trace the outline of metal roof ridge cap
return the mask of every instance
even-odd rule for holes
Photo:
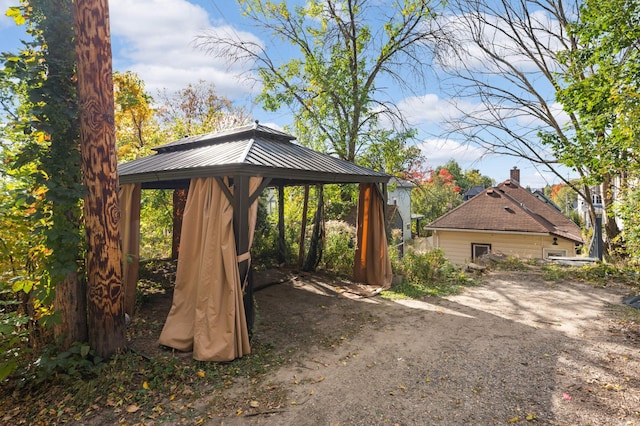
[[[249,142],[245,148],[239,159],[239,163],[244,163],[246,160],[248,156],[250,151],[252,148],[255,141],[255,137],[254,137],[250,139]]]

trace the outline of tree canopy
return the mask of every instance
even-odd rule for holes
[[[430,28],[439,4],[421,0],[407,0],[390,5],[360,0],[317,0],[300,3],[253,0],[238,0],[244,15],[273,38],[287,42],[293,51],[290,59],[278,63],[275,55],[262,45],[239,40],[232,35],[203,35],[199,44],[211,52],[225,57],[232,61],[252,61],[262,85],[262,90],[259,99],[268,111],[288,107],[294,112],[296,132],[301,143],[332,153],[345,160],[355,162],[363,156],[377,159],[390,151],[379,146],[387,142],[397,147],[400,140],[402,152],[407,156],[415,153],[405,150],[406,139],[414,134],[403,128],[404,120],[384,87],[384,79],[390,79],[408,88],[411,83],[404,79],[410,69],[419,81],[424,75],[428,47],[436,34]],[[402,124],[398,133],[382,129],[382,119]],[[372,165],[381,166],[377,160]]]

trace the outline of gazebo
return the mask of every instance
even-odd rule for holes
[[[173,303],[159,340],[160,344],[184,351],[192,351],[196,360],[228,361],[250,353],[249,333],[253,320],[253,290],[250,274],[250,251],[257,214],[257,199],[266,187],[277,187],[282,191],[285,186],[359,183],[360,187],[354,272],[355,281],[387,288],[391,281],[391,267],[387,249],[384,221],[384,206],[386,202],[386,185],[391,176],[294,144],[294,136],[256,123],[232,129],[186,138],[157,147],[153,155],[119,165],[123,275],[125,290],[125,312],[133,316],[138,271],[140,194],[141,189],[188,190],[181,231],[181,239]]]

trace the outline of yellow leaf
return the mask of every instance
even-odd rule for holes
[[[521,420],[521,418],[517,416],[515,417],[514,417],[508,420],[508,423],[515,423]]]
[[[149,390],[150,388],[147,381],[144,381],[142,386],[145,390]]]
[[[202,378],[206,377],[205,376],[205,372],[201,370],[200,369],[197,373],[197,377],[198,376]]]
[[[534,413],[527,413],[526,420],[529,421],[533,421],[537,420],[537,419]]]
[[[236,415],[238,416],[242,415],[243,411],[242,408],[240,408],[236,411]]]
[[[176,396],[176,394],[172,394],[169,398],[170,402],[171,401],[175,400]]]

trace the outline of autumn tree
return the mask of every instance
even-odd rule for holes
[[[118,148],[118,161],[128,161],[152,154],[151,148],[168,141],[162,137],[157,121],[156,113],[152,105],[155,100],[146,92],[144,83],[138,75],[130,71],[113,73],[115,104],[115,116],[116,136]]]
[[[493,180],[489,177],[481,174],[478,169],[461,170],[463,169],[453,158],[443,165],[438,167],[434,170],[435,174],[439,174],[441,170],[444,170],[452,176],[452,180],[459,189],[460,187],[460,193],[463,194],[471,188],[475,186],[480,186],[484,188],[490,187],[494,184]]]
[[[236,34],[222,34],[202,35],[199,44],[213,54],[221,55],[233,61],[254,63],[255,71],[262,85],[262,92],[259,98],[265,108],[274,111],[286,106],[294,112],[294,127],[301,143],[336,155],[344,160],[355,162],[371,147],[378,149],[375,144],[386,141],[395,142],[411,133],[404,132],[402,116],[384,89],[387,81],[393,81],[410,91],[412,86],[422,85],[428,56],[427,41],[432,40],[435,34],[430,28],[438,4],[422,0],[403,1],[390,5],[360,0],[317,0],[291,6],[284,2],[279,3],[259,0],[240,0],[239,4],[245,17],[275,40],[281,41],[295,51],[289,61],[279,62],[275,54],[279,49],[272,50],[256,42],[239,39]],[[380,129],[383,115],[399,124],[402,129],[397,135]],[[407,81],[407,74],[416,77]]]
[[[30,168],[32,172],[30,196],[24,199],[31,207],[33,229],[44,237],[43,243],[47,250],[43,251],[45,264],[37,284],[32,287],[34,304],[48,306],[54,296],[58,322],[54,330],[65,346],[86,339],[86,319],[82,262],[84,247],[81,223],[81,201],[83,190],[81,181],[78,124],[78,108],[75,84],[75,63],[72,4],[63,0],[49,1],[31,0],[9,9],[8,14],[19,24],[25,23],[32,41],[26,42],[20,55],[5,55],[5,74],[18,81],[14,87],[19,104],[8,125],[13,131],[11,137],[19,148],[7,160],[14,170]]]
[[[412,199],[413,213],[422,214],[426,223],[433,221],[455,207],[462,203],[462,196],[461,189],[456,183],[452,174],[445,168],[429,170],[425,180],[414,182],[418,185],[412,192]]]

